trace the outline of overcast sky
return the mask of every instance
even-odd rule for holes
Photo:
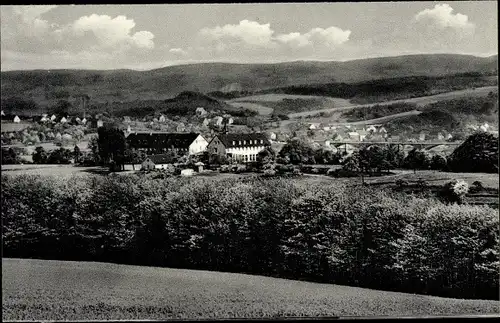
[[[129,68],[142,70],[184,63],[215,61],[244,63],[304,60],[350,60],[360,58],[420,53],[455,53],[488,56],[498,53],[498,26],[497,1],[477,1],[459,2],[328,3],[280,4],[234,4],[122,5],[93,6],[89,5],[55,6],[1,6],[1,70],[74,68],[97,69]]]

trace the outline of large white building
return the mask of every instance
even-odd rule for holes
[[[194,155],[205,151],[208,145],[208,141],[199,133],[175,133],[153,132],[135,132],[128,134],[126,139],[130,147],[139,150],[144,151],[148,154],[161,154],[170,151],[175,151],[180,154]]]
[[[270,143],[265,134],[261,133],[250,133],[246,134],[240,133],[230,133],[228,134],[220,134],[215,136],[210,142],[207,149],[210,154],[222,155],[226,156],[234,161],[245,162],[253,162],[257,160],[257,154],[267,147],[270,147]]]

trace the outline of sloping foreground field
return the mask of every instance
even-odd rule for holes
[[[142,319],[256,317],[285,316],[317,316],[321,315],[336,316],[415,315],[480,314],[493,314],[499,312],[499,302],[493,301],[450,299],[380,291],[342,286],[312,283],[240,274],[118,265],[113,264],[16,259],[2,259],[3,320]]]

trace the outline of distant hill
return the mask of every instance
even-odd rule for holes
[[[189,117],[195,115],[197,107],[202,107],[208,112],[215,112],[220,114],[229,113],[234,116],[238,116],[243,117],[256,115],[257,113],[253,111],[233,106],[198,92],[184,91],[175,97],[170,99],[162,100],[143,100],[126,102],[104,103],[95,103],[90,106],[88,111],[92,114],[97,113],[107,112],[115,116],[120,116],[143,117],[164,114],[168,116],[173,116],[173,115]]]
[[[86,70],[50,70],[14,71],[1,72],[1,84],[2,96],[7,97],[18,96],[35,100],[39,104],[51,104],[60,99],[76,100],[75,96],[79,94],[88,94],[93,102],[121,102],[139,100],[162,100],[170,98],[184,91],[193,91],[205,93],[216,91],[256,91],[279,87],[307,84],[319,84],[343,82],[348,83],[367,81],[376,79],[415,76],[439,76],[460,73],[474,72],[495,75],[497,71],[498,55],[485,58],[466,55],[442,54],[433,54],[363,59],[344,62],[322,62],[302,61],[272,64],[246,64],[208,63],[172,66],[148,71],[118,70],[108,71]]]

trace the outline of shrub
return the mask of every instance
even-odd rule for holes
[[[453,180],[443,185],[443,187],[440,193],[440,197],[446,202],[451,203],[462,203],[465,197],[469,190],[469,186],[465,181],[461,180]]]
[[[329,176],[334,176],[334,175],[336,171],[337,170],[333,168],[329,168],[331,169],[328,169],[326,174]]]
[[[435,155],[431,158],[430,167],[431,169],[436,170],[445,170],[447,166],[447,162],[446,158],[440,155]]]
[[[479,192],[484,190],[484,186],[482,182],[480,181],[475,181],[472,183],[472,187],[470,189],[471,192]]]
[[[273,169],[267,169],[265,170],[264,171],[264,176],[272,176],[276,175],[276,171]]]
[[[410,184],[409,183],[407,180],[403,179],[397,179],[395,183],[398,187],[403,188],[401,187],[406,187]]]

